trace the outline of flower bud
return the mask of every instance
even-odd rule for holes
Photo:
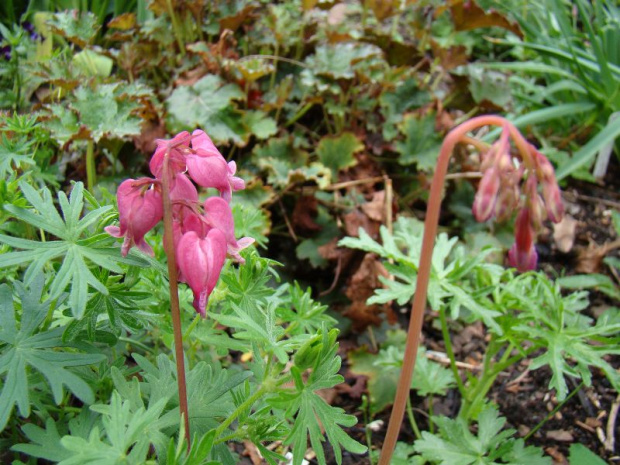
[[[500,186],[500,178],[496,169],[493,165],[491,168],[487,169],[484,173],[475,196],[472,211],[477,221],[482,222],[489,220],[493,215],[495,211],[495,207]]]
[[[564,212],[564,208],[559,188],[554,176],[552,181],[543,180],[542,185],[542,191],[547,213],[549,219],[555,223],[559,223],[562,219]]]
[[[516,267],[518,271],[523,272],[535,269],[538,257],[534,244],[534,232],[532,225],[531,213],[529,208],[525,207],[518,213],[515,225],[515,242],[509,251],[508,256],[508,261],[510,266]]]

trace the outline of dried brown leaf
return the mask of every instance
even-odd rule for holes
[[[553,229],[553,236],[558,249],[559,250],[564,253],[570,252],[574,244],[578,221],[571,216],[566,214],[560,223],[554,224]]]

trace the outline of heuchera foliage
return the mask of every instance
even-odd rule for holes
[[[194,293],[194,307],[203,317],[208,299],[216,284],[227,256],[240,263],[245,262],[238,252],[254,242],[253,238],[245,237],[237,241],[234,232],[234,223],[230,203],[233,192],[245,188],[244,180],[235,176],[236,166],[234,162],[227,162],[204,131],[196,130],[191,135],[185,131],[168,140],[158,140],[156,149],[149,166],[154,178],[127,179],[119,187],[117,193],[120,226],[109,226],[105,230],[114,237],[123,237],[122,255],[126,256],[133,245],[146,253],[153,254],[152,248],[145,242],[144,237],[163,217],[162,181],[164,157],[168,151],[170,174],[170,198],[173,208],[173,235],[179,280],[188,284]],[[194,183],[201,187],[217,189],[222,197],[212,196],[200,205],[198,199],[198,193]]]

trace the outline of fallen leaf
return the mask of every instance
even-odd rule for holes
[[[124,30],[128,30],[134,28],[136,24],[136,17],[135,13],[124,13],[114,18],[108,22],[108,27],[113,29]]]
[[[371,200],[361,206],[362,211],[372,220],[381,223],[385,222],[386,207],[385,202],[385,190],[374,192]]]
[[[574,438],[571,432],[564,430],[551,430],[546,432],[547,439],[564,442],[573,442]]]
[[[557,447],[553,446],[554,447],[548,447],[544,449],[547,454],[552,457],[554,465],[568,465],[568,462],[565,456],[559,451]]]
[[[243,453],[244,456],[249,456],[251,461],[253,465],[260,465],[263,463],[263,459],[259,452],[257,448],[252,442],[248,440],[244,440],[243,442],[245,449]]]
[[[608,253],[620,247],[620,240],[616,240],[616,241],[602,245],[599,245],[595,243],[591,243],[587,248],[583,248],[578,251],[577,263],[575,269],[578,273],[596,273],[600,272],[603,260]]]
[[[560,251],[567,254],[572,248],[574,244],[577,225],[578,221],[568,214],[563,217],[560,223],[554,224],[553,229],[553,236],[558,249]]]
[[[316,223],[315,219],[318,214],[317,198],[313,196],[302,196],[298,198],[293,211],[291,219],[293,229],[301,234],[316,232],[322,229],[320,225]]]
[[[348,5],[344,3],[338,3],[332,7],[329,11],[327,21],[330,26],[334,26],[338,25],[342,23],[346,17],[346,12]]]
[[[474,0],[453,0],[450,4],[450,9],[452,14],[454,26],[456,31],[461,31],[487,27],[498,27],[509,30],[522,38],[523,34],[518,24],[511,22],[505,17],[498,12],[492,9],[486,11],[476,4]]]

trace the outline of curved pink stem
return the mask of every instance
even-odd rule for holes
[[[424,314],[434,246],[442,198],[442,189],[447,171],[450,158],[455,146],[459,143],[468,132],[483,126],[493,126],[506,127],[518,150],[526,167],[533,168],[535,164],[529,149],[529,143],[525,140],[516,127],[504,118],[492,115],[486,115],[473,118],[452,129],[443,142],[437,162],[436,169],[431,186],[427,208],[420,261],[417,279],[416,290],[413,300],[403,365],[391,414],[380,458],[379,465],[389,465],[393,451],[397,441],[404,414],[407,399],[410,393],[410,388],[418,349]]]

